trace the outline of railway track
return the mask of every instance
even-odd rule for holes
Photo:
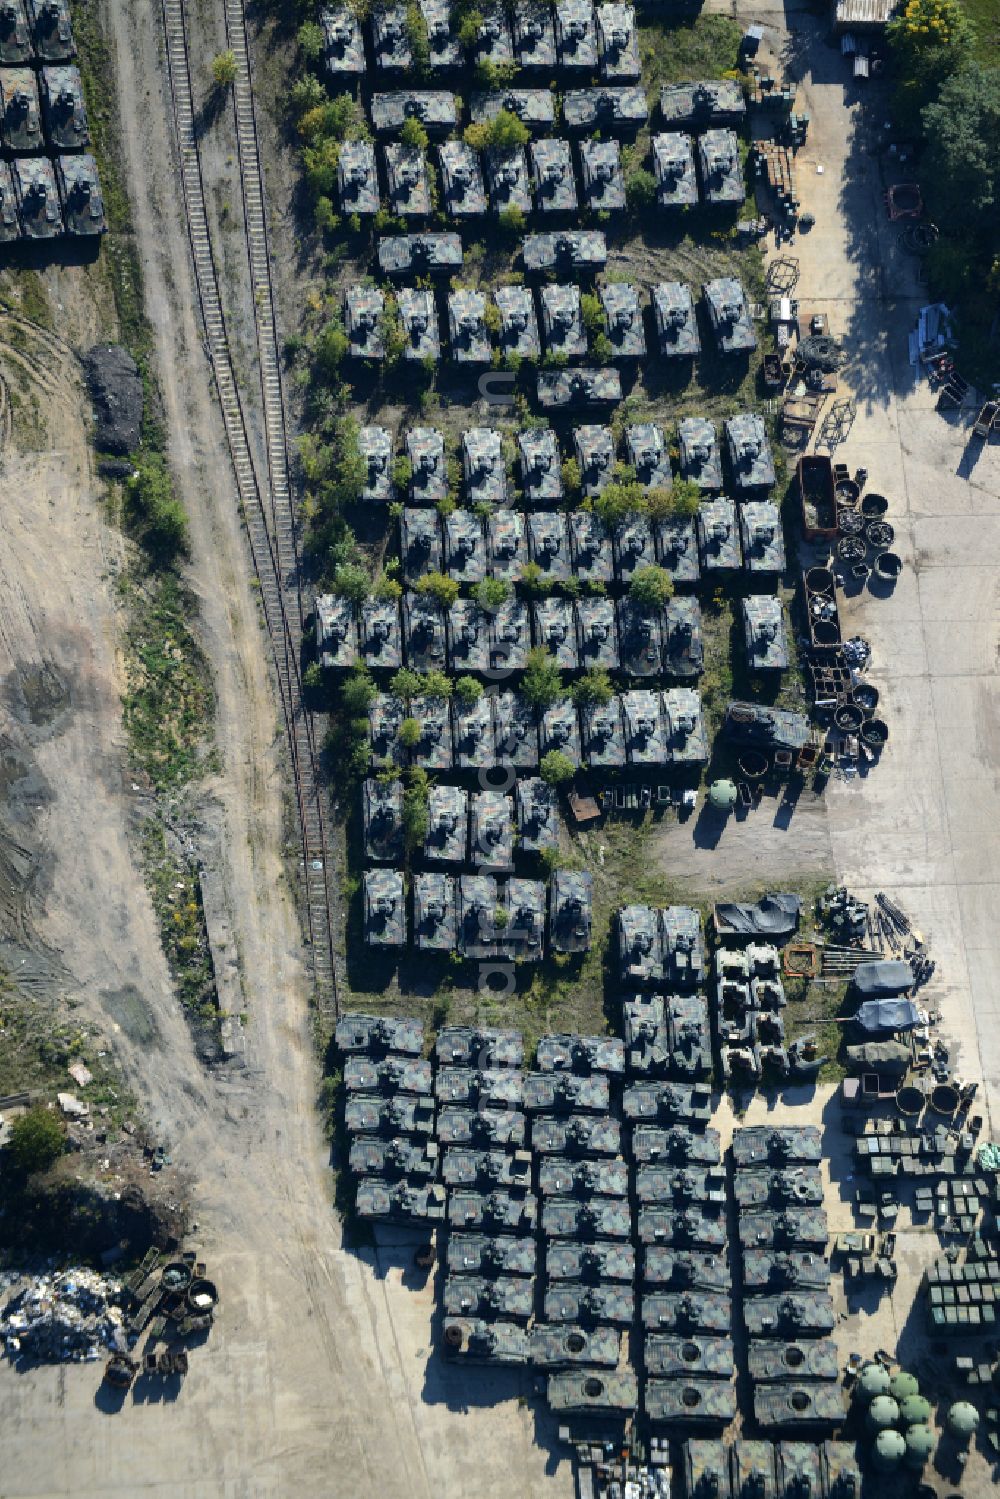
[[[324,1014],[337,1016],[338,999],[333,947],[333,894],[313,725],[304,704],[299,659],[302,634],[302,615],[297,540],[291,499],[287,445],[269,265],[260,155],[252,99],[245,22],[241,0],[225,0],[226,31],[237,62],[236,118],[246,234],[251,273],[265,428],[267,476],[257,473],[242,399],[236,382],[212,250],[196,134],[183,0],[161,0],[172,108],[177,136],[186,216],[205,333],[275,665],[290,754],[303,855],[306,916],[317,1002]]]

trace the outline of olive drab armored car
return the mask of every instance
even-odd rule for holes
[[[611,345],[613,359],[621,361],[644,358],[647,351],[642,309],[638,292],[635,287],[620,282],[600,286],[598,293],[605,318],[607,335]]]
[[[557,869],[552,876],[549,888],[549,934],[552,950],[559,953],[576,953],[589,950],[591,944],[592,922],[592,897],[593,881],[590,873]]]
[[[542,1232],[547,1239],[566,1238],[575,1240],[594,1239],[629,1239],[631,1232],[630,1211],[626,1200],[611,1197],[595,1198],[585,1202],[572,1199],[549,1198],[542,1202]]]
[[[554,23],[551,7],[536,0],[517,0],[514,6],[513,19],[513,43],[517,63],[522,69],[550,73],[554,70],[556,63],[556,53]]]
[[[476,791],[471,796],[469,860],[477,867],[502,869],[511,867],[513,862],[513,811],[510,797],[496,791]]]
[[[348,289],[345,298],[345,322],[351,357],[379,359],[384,358],[385,348],[383,321],[385,313],[385,295],[376,287],[355,286]]]
[[[691,1438],[685,1442],[682,1450],[685,1492],[689,1499],[733,1499],[729,1466],[729,1451],[720,1440]]]
[[[354,1094],[345,1100],[345,1126],[349,1134],[380,1134],[394,1138],[401,1134],[431,1136],[434,1132],[435,1110],[433,1100],[415,1095],[376,1095]]]
[[[46,134],[51,147],[60,152],[79,150],[90,144],[90,137],[79,69],[72,66],[59,66],[41,69],[39,76],[41,102]]]
[[[545,410],[570,409],[577,407],[610,407],[618,404],[622,397],[621,377],[616,368],[594,369],[574,368],[539,371],[536,382],[536,392],[539,403]]]
[[[721,455],[716,428],[713,423],[703,418],[683,418],[678,427],[681,475],[699,485],[702,490],[712,493],[720,491],[723,486]]]
[[[730,129],[713,129],[699,136],[697,144],[699,165],[705,202],[713,205],[722,204],[741,205],[745,200],[746,194],[736,134]]]
[[[550,1283],[570,1282],[586,1285],[598,1283],[622,1283],[630,1285],[634,1283],[636,1268],[634,1245],[619,1241],[595,1242],[587,1244],[577,1244],[567,1240],[558,1240],[547,1243],[545,1251],[545,1272]]]
[[[413,62],[405,5],[389,5],[376,8],[372,18],[372,41],[377,72],[385,73],[402,73],[411,70]]]
[[[625,184],[618,142],[613,140],[603,141],[585,140],[580,143],[579,153],[583,191],[588,207],[595,212],[613,212],[622,210],[626,207]]]
[[[597,41],[594,11],[588,0],[559,0],[555,8],[555,30],[559,67],[565,71],[592,73],[597,69]]]
[[[491,704],[488,697],[483,696],[467,707],[457,700],[452,701],[454,765],[456,769],[480,769],[493,764],[493,730]],[[453,670],[484,670],[489,658],[488,645],[485,639],[487,621],[478,607],[466,600],[458,600],[449,613],[449,633],[452,640],[451,659]],[[475,629],[477,637],[472,645],[468,645],[468,632]],[[473,620],[466,625],[465,617],[474,612]]]
[[[558,797],[554,787],[537,777],[518,779],[515,789],[516,817],[518,832],[518,844],[522,853],[540,853],[546,849],[558,849],[559,835]]]
[[[682,282],[666,282],[654,286],[652,290],[652,303],[660,353],[666,358],[692,358],[699,353],[701,347],[693,298],[689,287]]]
[[[390,1054],[382,1058],[356,1056],[348,1058],[344,1067],[344,1086],[347,1091],[370,1093],[380,1092],[430,1095],[432,1088],[432,1070],[430,1062],[423,1058],[405,1058]]]
[[[687,596],[675,596],[666,604],[662,625],[662,648],[663,670],[670,676],[684,679],[697,677],[702,672],[704,655],[701,610],[697,600]]]
[[[395,1223],[432,1223],[444,1221],[446,1190],[439,1184],[414,1183],[409,1181],[390,1183],[376,1177],[360,1179],[356,1190],[355,1209],[359,1217]]]
[[[731,1338],[701,1333],[682,1336],[647,1332],[643,1343],[645,1369],[649,1375],[676,1378],[691,1376],[705,1378],[731,1379],[736,1371],[733,1344]]]
[[[445,1280],[442,1299],[445,1316],[477,1316],[487,1318],[497,1317],[525,1322],[532,1316],[534,1307],[534,1287],[533,1280],[507,1276],[497,1276],[491,1279],[477,1276],[448,1275]]]
[[[619,1331],[609,1326],[598,1326],[587,1329],[559,1324],[536,1323],[529,1333],[530,1361],[537,1368],[549,1370],[588,1366],[614,1369],[619,1364],[621,1339]]]
[[[533,1239],[502,1236],[493,1238],[479,1234],[451,1233],[448,1240],[446,1255],[446,1267],[451,1274],[492,1276],[506,1275],[535,1276],[538,1250]]]
[[[519,771],[537,771],[539,764],[538,726],[533,708],[518,692],[499,693],[493,700],[494,715],[495,755],[497,764],[510,766]]]
[[[783,1382],[795,1379],[837,1381],[840,1376],[840,1365],[836,1344],[830,1339],[822,1339],[809,1336],[797,1341],[787,1342],[751,1339],[748,1344],[747,1357],[750,1376],[755,1384]]]
[[[650,1378],[646,1381],[645,1406],[647,1418],[654,1424],[667,1424],[677,1430],[723,1427],[736,1417],[736,1393],[731,1385],[721,1380],[702,1379],[687,1377],[678,1380]]]
[[[415,873],[413,889],[414,921],[413,939],[417,949],[427,951],[454,951],[457,943],[455,911],[455,881],[450,875],[429,871]]]
[[[806,1248],[810,1247],[825,1248],[829,1238],[826,1217],[822,1207],[787,1207],[775,1212],[743,1211],[739,1217],[739,1230],[741,1243],[745,1248],[794,1247]]]
[[[703,502],[698,513],[698,531],[702,570],[706,573],[734,572],[740,569],[742,562],[740,539],[735,506],[731,500],[721,497]]]
[[[487,4],[482,7],[479,13],[481,18],[476,37],[475,48],[475,60],[479,63],[488,63],[496,67],[504,67],[513,64],[513,47],[510,27],[506,11],[500,4]]]
[[[578,287],[571,285],[554,285],[542,287],[540,296],[542,326],[547,352],[571,359],[582,357],[588,352],[588,341],[583,327],[580,292]]]
[[[400,217],[425,217],[430,214],[432,205],[427,167],[424,155],[420,148],[393,142],[382,147],[388,191],[390,211]]]
[[[516,1323],[465,1318],[445,1317],[443,1329],[444,1354],[452,1360],[473,1364],[526,1365],[530,1360],[529,1333]]]
[[[405,439],[405,455],[409,462],[410,474],[410,496],[416,502],[434,504],[445,498],[448,492],[448,485],[443,436],[437,429],[417,427],[408,430]]]
[[[525,600],[512,597],[496,608],[492,617],[490,641],[490,665],[492,671],[506,673],[525,669],[531,642],[529,609]],[[496,715],[496,700],[494,700],[494,760],[508,762],[514,750],[508,747],[501,756],[499,746],[500,725]],[[519,768],[530,768],[537,763],[537,752],[535,759],[518,759]],[[537,745],[537,735],[533,735],[532,743]],[[491,527],[491,541],[496,530]],[[518,519],[523,526],[523,517]]]
[[[679,1164],[704,1165],[718,1165],[721,1159],[720,1137],[717,1131],[707,1130],[697,1133],[680,1126],[665,1128],[641,1124],[632,1130],[632,1151],[634,1160],[640,1162],[664,1160]]]
[[[628,764],[639,766],[660,766],[666,763],[667,757],[663,729],[660,693],[637,690],[622,694],[621,701]]]
[[[388,503],[393,497],[392,470],[392,437],[389,431],[381,426],[370,425],[359,428],[357,437],[358,449],[365,468],[365,477],[361,495],[362,500]]]
[[[512,878],[507,881],[506,892],[507,925],[503,934],[504,949],[515,961],[530,962],[540,961],[544,955],[545,901],[545,884],[541,881],[518,878]]]
[[[537,1220],[537,1204],[533,1195],[524,1191],[496,1189],[487,1194],[464,1190],[453,1190],[448,1196],[448,1223],[452,1229],[478,1229],[488,1233],[532,1233]]]
[[[369,599],[362,603],[358,625],[359,654],[367,667],[376,670],[396,670],[402,666],[402,640],[399,602],[395,599]]]
[[[695,520],[694,516],[667,516],[657,520],[653,529],[656,559],[659,564],[668,574],[675,585],[695,583],[700,579],[700,567]]]
[[[623,1160],[574,1160],[551,1156],[540,1163],[538,1175],[538,1191],[544,1197],[580,1197],[589,1200],[594,1197],[628,1197],[628,1166]]]
[[[744,566],[749,573],[759,575],[779,575],[784,572],[786,563],[785,547],[780,515],[777,505],[770,501],[756,500],[740,504],[739,514]]]
[[[664,123],[670,127],[696,127],[703,130],[706,126],[739,125],[745,117],[746,106],[741,83],[735,79],[678,83],[664,86],[660,95],[660,112]]]
[[[403,287],[397,294],[397,305],[404,338],[403,358],[410,361],[437,360],[440,356],[441,348],[437,314],[433,292],[427,288]]]
[[[532,203],[527,158],[524,150],[519,147],[504,149],[488,147],[484,154],[485,175],[492,209],[494,213],[499,214],[514,210],[524,215],[531,213]]]
[[[598,129],[625,135],[634,135],[648,120],[648,107],[645,92],[641,87],[628,85],[566,90],[563,100],[563,117],[566,128],[571,131],[582,132]]]
[[[473,123],[487,123],[493,121],[503,112],[513,115],[533,131],[552,129],[555,123],[555,105],[552,90],[546,89],[507,89],[473,94],[470,105],[470,114]]]
[[[578,206],[577,190],[569,143],[560,139],[545,139],[529,144],[529,157],[532,180],[534,185],[536,206],[540,213],[576,213]]]
[[[787,668],[789,661],[788,646],[781,601],[773,595],[752,595],[741,600],[741,606],[747,662],[751,670],[764,671],[781,671]]]
[[[443,611],[436,601],[423,593],[405,593],[403,601],[404,636],[407,662],[410,667],[419,671],[442,670],[446,667],[446,636]]]
[[[505,356],[514,355],[522,359],[535,360],[540,356],[541,348],[539,333],[533,298],[530,289],[522,286],[501,286],[494,289],[494,300],[500,315],[499,339],[501,354]]]
[[[586,1076],[570,1073],[531,1072],[525,1076],[523,1103],[527,1113],[585,1111],[603,1114],[608,1111],[610,1094],[608,1077],[602,1073]]]
[[[0,161],[0,244],[15,242],[20,236],[20,226],[11,170],[8,163]]]
[[[481,166],[476,152],[462,141],[448,140],[440,146],[439,153],[445,208],[450,217],[458,219],[482,216],[488,210]]]
[[[360,1135],[353,1138],[350,1146],[349,1168],[357,1176],[371,1175],[397,1178],[402,1176],[427,1180],[436,1180],[440,1170],[439,1148],[435,1141],[414,1141],[401,1138],[390,1140],[373,1136]]]
[[[474,1109],[455,1106],[442,1106],[438,1116],[437,1136],[440,1144],[471,1144],[481,1148],[522,1147],[525,1139],[525,1117],[520,1110],[483,1107]]]
[[[360,20],[355,12],[348,5],[321,9],[319,19],[323,35],[323,57],[324,69],[335,84],[345,79],[359,78],[364,75],[366,66]]]
[[[349,215],[372,216],[379,212],[380,201],[374,145],[365,141],[344,141],[339,148],[337,171],[341,206],[344,213]]]
[[[644,1248],[642,1258],[642,1278],[646,1285],[679,1291],[687,1289],[701,1289],[720,1292],[731,1292],[732,1276],[724,1256],[705,1250],[675,1248],[653,1243]]]
[[[573,571],[578,578],[594,583],[609,584],[614,575],[614,555],[611,537],[602,520],[589,511],[576,510],[569,515],[568,520]]]
[[[70,61],[77,54],[73,37],[70,10],[68,0],[28,0],[27,6],[36,58],[43,63],[58,63]]]
[[[621,1121],[608,1117],[580,1114],[572,1114],[568,1116],[538,1115],[531,1120],[531,1143],[533,1151],[540,1155],[592,1156],[618,1156],[621,1151]]]
[[[486,323],[486,302],[483,293],[471,290],[451,291],[448,296],[448,323],[452,357],[457,363],[476,364],[489,363],[491,355],[490,335]]]
[[[370,109],[372,125],[378,134],[398,134],[407,120],[411,118],[419,122],[430,135],[445,135],[456,128],[458,121],[457,102],[454,95],[448,91],[409,90],[394,92],[373,94]]]
[[[529,1152],[521,1151],[510,1154],[502,1151],[480,1150],[451,1146],[445,1151],[441,1177],[447,1186],[468,1186],[486,1190],[494,1186],[531,1188],[531,1160]]]
[[[635,1314],[635,1298],[631,1287],[621,1284],[600,1284],[586,1285],[555,1282],[546,1290],[543,1306],[544,1316],[549,1322],[582,1325],[604,1323],[622,1326],[630,1326]]]
[[[498,509],[491,514],[487,522],[487,548],[489,572],[491,576],[512,582],[518,579],[528,558],[526,521],[522,513],[511,509]],[[513,604],[515,599],[507,599],[506,604]],[[511,618],[509,612],[504,617]],[[494,615],[494,624],[498,616]]]
[[[564,230],[526,235],[521,248],[526,271],[566,271],[582,273],[603,269],[607,261],[607,247],[605,235],[601,231]]]
[[[54,238],[62,234],[64,225],[53,166],[46,158],[22,158],[13,160],[12,169],[15,197],[20,217],[23,237],[28,240]]]
[[[685,207],[698,203],[698,192],[692,136],[681,132],[654,134],[651,143],[653,164],[657,183],[657,201],[661,207]]]
[[[757,341],[747,300],[741,283],[733,278],[723,277],[707,282],[703,288],[710,322],[721,352],[729,354],[751,352],[757,348]]]
[[[611,83],[639,79],[641,71],[634,6],[610,3],[597,6],[596,14],[597,34],[601,77]]]
[[[727,419],[724,425],[727,446],[734,486],[737,491],[757,490],[771,488],[775,482],[774,464],[763,420],[755,414],[744,414]]]
[[[542,646],[549,652],[558,666],[564,670],[575,670],[578,665],[577,646],[572,601],[559,597],[537,599],[532,608],[534,636],[537,645]],[[579,760],[579,746],[575,715],[571,712],[572,704],[558,703],[543,716],[542,733],[546,741],[545,748],[563,748]]]
[[[572,576],[568,529],[565,515],[557,511],[538,511],[528,515],[527,522],[529,558],[541,569],[543,575],[551,582],[567,582]]]
[[[0,65],[7,67],[16,67],[30,62],[32,58],[32,43],[24,0],[3,0],[0,4]]]
[[[58,156],[55,163],[55,173],[67,236],[102,236],[106,231],[104,206],[97,165],[94,157],[88,154]]]
[[[420,10],[426,27],[429,53],[428,65],[432,75],[460,68],[463,61],[461,45],[452,25],[452,7],[448,0],[419,0]]]
[[[611,1075],[621,1075],[624,1070],[624,1044],[619,1038],[604,1036],[584,1036],[573,1034],[543,1036],[539,1041],[536,1054],[537,1066],[541,1071],[572,1071],[580,1073],[602,1072]]]
[[[604,598],[578,600],[575,609],[578,654],[581,668],[585,670],[597,668],[609,671],[617,669],[620,660],[614,604],[612,600]]]
[[[363,812],[365,857],[372,862],[401,863],[404,852],[404,841],[402,817],[403,795],[401,783],[394,781],[389,783],[366,778],[363,789]]]
[[[345,669],[357,661],[357,629],[354,608],[350,601],[337,595],[319,595],[315,601],[316,641],[317,659],[325,669]]]
[[[406,915],[402,872],[377,869],[366,872],[364,879],[364,940],[368,946],[402,947],[406,940]]]

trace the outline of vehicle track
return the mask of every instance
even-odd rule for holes
[[[324,1013],[337,1015],[338,1001],[332,937],[334,905],[313,726],[303,700],[299,655],[303,630],[297,543],[288,476],[286,432],[275,331],[258,140],[250,90],[249,62],[242,0],[225,0],[227,33],[237,61],[236,120],[247,245],[253,288],[254,313],[261,375],[267,456],[267,482],[257,474],[232,360],[213,255],[196,134],[183,0],[162,0],[172,111],[177,137],[187,225],[208,348],[274,660],[291,759],[303,853],[307,927],[317,1001]]]

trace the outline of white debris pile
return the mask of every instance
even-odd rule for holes
[[[14,1289],[0,1310],[0,1342],[7,1357],[14,1362],[22,1358],[43,1362],[89,1361],[99,1359],[105,1351],[124,1347],[124,1315],[118,1303],[122,1292],[121,1282],[84,1268],[75,1268],[28,1277],[21,1276],[5,1277],[6,1285],[0,1283],[0,1291]]]

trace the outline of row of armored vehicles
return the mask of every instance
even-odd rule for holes
[[[418,851],[429,865],[471,864],[499,868],[511,868],[516,854],[535,855],[558,850],[559,835],[558,797],[555,788],[537,776],[517,780],[512,796],[497,790],[481,790],[471,793],[457,785],[435,782],[428,790],[426,831]],[[398,780],[367,779],[363,788],[364,855],[369,863],[402,863],[405,847],[402,786]]]
[[[608,770],[625,767],[696,767],[708,762],[708,743],[700,696],[691,688],[671,688],[664,691],[643,689],[614,696],[606,703],[592,703],[578,708],[570,699],[562,699],[538,715],[520,694],[509,692],[486,695],[469,709],[452,708],[447,699],[428,696],[412,699],[408,708],[400,698],[381,693],[370,708],[371,760],[375,768],[415,766],[433,773],[508,765],[517,775],[537,773],[544,756],[555,749],[574,766]],[[403,730],[406,722],[416,722],[417,730]]]
[[[715,952],[713,967],[714,1016],[722,1076],[724,1083],[745,1086],[757,1084],[765,1068],[775,1069],[783,1076],[789,1075],[790,1067],[783,1015],[787,1000],[781,977],[781,954],[776,946],[763,942],[752,942],[740,949],[720,946]]]
[[[442,432],[434,427],[414,427],[404,431],[400,467],[394,456],[394,434],[380,425],[360,426],[356,442],[364,473],[360,500],[388,504],[400,493],[413,504],[439,504],[449,498],[449,457]],[[548,425],[521,430],[516,437],[516,479],[527,508],[558,509],[566,503],[562,451],[557,433]],[[492,428],[473,428],[462,434],[460,453],[461,471],[467,504],[509,505],[513,485],[501,434]],[[759,417],[746,412],[725,421],[723,433],[732,489],[740,493],[770,489],[776,480],[766,429]],[[682,418],[677,427],[680,475],[708,496],[724,489],[723,452],[715,425],[704,418]],[[626,426],[621,460],[640,485],[650,490],[668,489],[673,478],[668,435],[658,423],[643,423]],[[579,469],[583,496],[594,498],[617,477],[619,453],[613,430],[606,425],[589,424],[574,429],[571,450]],[[748,570],[779,572],[785,567],[779,514],[772,508],[741,516],[740,532]],[[614,574],[599,555],[591,564],[585,555],[596,548],[585,525],[587,512],[567,517],[567,523],[579,527],[571,536],[574,572],[608,583]],[[429,561],[416,569],[415,576],[445,561],[436,550]],[[535,553],[549,550],[541,536],[534,546]],[[660,553],[671,549],[661,540]],[[709,523],[720,518],[710,512]]]
[[[76,55],[68,0],[0,0],[0,68],[20,68],[32,65],[45,66],[70,62]]]
[[[59,155],[54,160],[41,156],[16,158],[9,163],[0,160],[0,244],[61,238],[93,239],[106,231],[104,206],[97,165],[91,154]]]
[[[446,293],[444,314],[450,357],[458,364],[491,364],[497,352],[505,359],[539,360],[543,343],[548,356],[568,363],[592,356],[591,335],[585,325],[581,289],[574,284],[550,284],[539,289],[541,338],[532,290],[525,286],[498,287],[489,299],[485,292],[464,287]],[[398,315],[404,360],[419,361],[441,358],[443,344],[437,294],[431,286],[398,287],[392,294],[394,307],[378,285],[357,285],[345,292],[344,319],[351,357],[383,361],[391,321]],[[649,353],[643,305],[636,287],[614,282],[596,288],[603,319],[604,357],[619,363],[645,359]],[[692,359],[702,350],[693,294],[683,282],[663,282],[652,287],[650,303],[655,334],[654,349],[664,358]],[[707,316],[719,349],[724,353],[748,353],[757,347],[753,319],[740,283],[732,278],[722,278],[704,285]],[[751,426],[731,440],[734,470],[739,474],[750,468],[767,442],[762,427]],[[383,262],[420,262],[422,251],[414,252],[414,240],[458,238],[456,236],[402,236],[379,249]],[[773,468],[769,479],[754,482],[774,484]],[[740,419],[751,424],[759,420],[750,416]]]
[[[559,0],[553,7],[520,0],[512,8],[495,2],[478,6],[479,26],[468,52],[460,40],[451,5],[445,0],[418,0],[415,18],[404,4],[380,5],[373,10],[366,36],[370,51],[366,57],[365,29],[357,11],[347,6],[324,7],[320,18],[324,39],[324,66],[331,83],[350,82],[371,71],[383,76],[413,74],[421,69],[431,74],[449,73],[473,63],[482,67],[596,76],[609,83],[639,79],[641,69],[634,7],[616,2],[593,6],[586,0]]]
[[[55,155],[83,149],[91,143],[79,70],[74,65],[43,67],[37,74],[32,68],[0,68],[0,139],[5,153],[10,156],[26,156],[43,152]]]
[[[416,872],[409,882],[412,892],[412,923],[408,916],[407,879],[401,870],[377,868],[366,871],[362,886],[364,942],[371,948],[403,949],[411,931],[413,945],[421,951],[454,952],[467,959],[506,959],[525,962],[541,962],[547,949],[555,954],[579,954],[589,949],[592,938],[592,877],[586,872],[555,870],[547,887],[538,880],[511,877],[501,881],[489,873],[453,875],[432,870]]]
[[[855,1442],[828,1440],[817,1443],[740,1437],[728,1446],[716,1438],[691,1438],[682,1445],[681,1466],[685,1499],[861,1499],[862,1473]]]

